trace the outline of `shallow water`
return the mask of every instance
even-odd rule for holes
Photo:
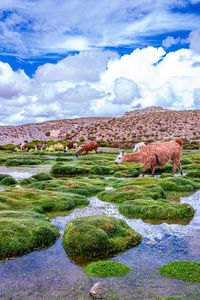
[[[39,165],[35,166],[28,166],[12,167],[0,166],[0,174],[6,174],[10,175],[17,180],[22,179],[28,178],[29,177],[37,173],[41,172],[48,171],[51,169],[52,165]]]
[[[193,260],[200,261],[200,191],[196,191],[192,196],[181,198],[181,203],[186,202],[193,206],[195,210],[195,215],[192,221],[186,225],[164,223],[155,225],[143,222],[141,219],[128,219],[120,214],[116,205],[101,201],[96,196],[90,198],[90,204],[88,207],[75,209],[71,214],[63,217],[56,217],[51,221],[54,225],[58,226],[62,234],[67,223],[74,218],[92,215],[102,215],[114,216],[123,219],[135,230],[141,234],[143,238],[141,244],[137,247],[116,255],[113,259],[126,264],[131,267],[132,271],[126,276],[101,279],[89,277],[84,273],[82,267],[76,264],[69,259],[62,246],[62,236],[57,241],[54,245],[44,250],[36,251],[18,258],[8,260],[0,261],[0,299],[90,299],[89,292],[91,286],[99,280],[102,282],[106,290],[104,299],[161,299],[161,297],[167,297],[172,296],[176,297],[181,296],[185,299],[200,299],[200,284],[191,284],[183,282],[179,280],[171,280],[160,275],[158,268],[164,264],[176,260]],[[106,187],[107,190],[112,187]]]

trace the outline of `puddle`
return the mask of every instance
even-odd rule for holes
[[[130,266],[132,270],[127,276],[122,277],[104,278],[100,280],[104,286],[107,292],[107,299],[161,299],[161,297],[183,297],[183,299],[200,299],[200,284],[190,284],[177,280],[173,280],[163,277],[159,273],[158,268],[164,264],[176,260],[193,260],[200,261],[200,191],[196,191],[192,196],[180,198],[182,203],[186,202],[193,206],[195,210],[195,215],[192,221],[188,224],[170,224],[164,223],[155,225],[144,222],[140,219],[128,219],[120,214],[116,205],[101,201],[96,196],[90,198],[90,206],[83,208],[77,208],[69,215],[55,218],[50,221],[59,228],[62,235],[63,234],[66,224],[74,218],[92,215],[104,215],[113,216],[125,220],[133,229],[142,234],[143,238],[141,244],[137,247],[116,255],[114,259]],[[89,292],[91,286],[99,280],[98,278],[90,278],[83,272],[82,268],[71,261],[66,254],[62,246],[62,236],[61,236],[54,245],[47,249],[39,251],[35,251],[29,254],[11,260],[0,261],[0,272],[1,276],[0,287],[0,299],[84,299],[90,299]],[[111,189],[111,186],[104,189]]]

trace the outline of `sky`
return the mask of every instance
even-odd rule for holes
[[[61,119],[94,116],[119,116],[130,110],[138,108],[144,108],[155,105],[170,109],[183,110],[200,108],[200,0],[100,0],[6,0],[0,2],[0,125],[15,125]]]

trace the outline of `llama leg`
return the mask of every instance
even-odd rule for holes
[[[181,163],[179,161],[178,165],[181,175],[183,175]]]
[[[177,168],[177,164],[178,165],[176,161],[173,161],[173,171],[172,172],[174,176],[175,173]]]
[[[153,178],[154,177],[155,167],[156,166],[151,165],[151,170]]]
[[[144,178],[144,174],[146,170],[150,165],[149,161],[148,163],[144,164],[143,167],[143,176]]]

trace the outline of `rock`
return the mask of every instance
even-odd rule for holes
[[[93,287],[92,287],[90,291],[90,295],[93,297],[98,297],[102,295],[100,294],[102,294],[104,290],[102,284],[100,282],[96,282],[98,283],[95,283]]]

